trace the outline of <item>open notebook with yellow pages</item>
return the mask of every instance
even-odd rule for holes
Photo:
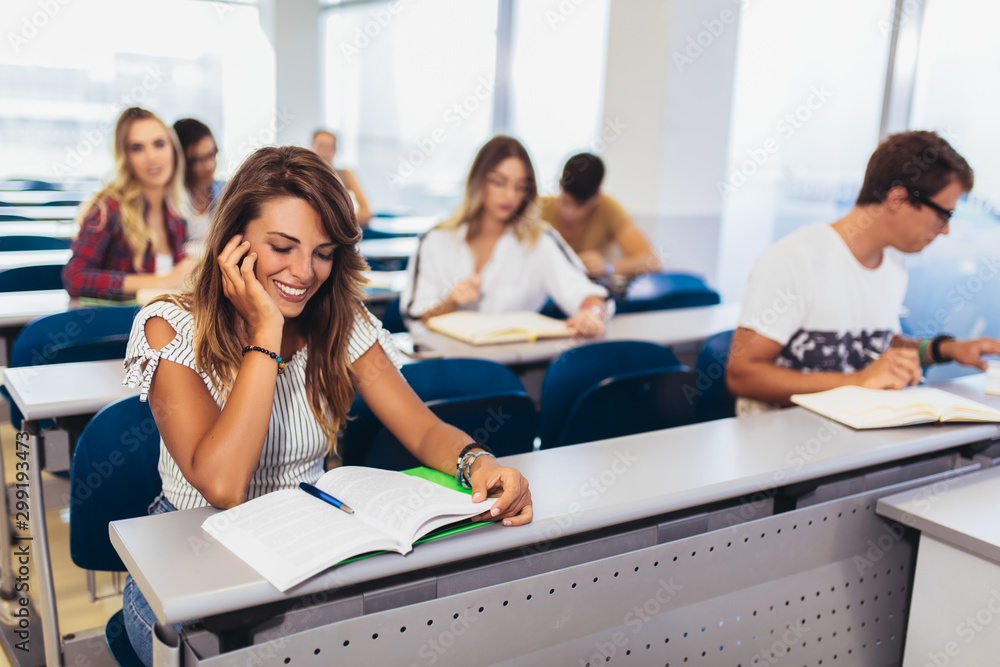
[[[428,319],[425,325],[430,329],[473,345],[479,345],[533,341],[539,338],[571,337],[573,332],[567,328],[565,322],[532,311],[519,311],[496,314],[485,314],[468,311],[458,311]]]
[[[845,386],[818,393],[792,395],[791,400],[796,404],[856,429],[882,428],[932,422],[1000,422],[1000,411],[983,404],[936,388],[920,387],[892,390],[869,389],[855,386]]]

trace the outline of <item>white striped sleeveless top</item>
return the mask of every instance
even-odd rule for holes
[[[305,384],[307,348],[303,348],[287,361],[285,373],[278,375],[270,422],[259,464],[249,483],[248,499],[281,489],[294,488],[302,481],[315,482],[323,472],[328,440],[313,415],[308,399]],[[124,385],[140,388],[140,400],[146,401],[153,376],[160,360],[165,359],[188,367],[197,372],[220,408],[224,405],[207,375],[196,366],[194,344],[195,332],[193,315],[179,306],[162,301],[143,308],[134,321],[126,353]],[[164,496],[178,509],[187,509],[209,505],[204,498],[184,477],[161,439],[158,469],[163,483]],[[379,321],[362,306],[363,312],[357,315],[349,344],[349,360],[352,364],[377,341],[397,368],[401,365],[393,343]],[[160,350],[151,349],[145,337],[145,322],[152,317],[162,317],[176,330],[176,337]]]

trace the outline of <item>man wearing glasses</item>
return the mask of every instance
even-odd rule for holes
[[[973,188],[973,172],[964,158],[935,132],[915,131],[891,135],[872,153],[855,207],[835,223],[808,225],[781,239],[760,256],[751,274],[738,328],[734,333],[726,371],[727,386],[738,398],[738,415],[790,404],[790,395],[822,391],[845,385],[895,389],[920,383],[923,367],[951,360],[985,370],[984,355],[1000,354],[1000,342],[990,337],[959,342],[944,333],[932,339],[913,339],[901,336],[899,316],[908,283],[903,254],[920,252],[940,234],[949,233],[949,223],[959,199]]]

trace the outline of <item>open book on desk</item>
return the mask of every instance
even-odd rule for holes
[[[574,333],[567,328],[565,322],[532,311],[518,311],[505,313],[489,314],[467,311],[458,311],[430,318],[426,322],[427,328],[473,345],[479,345],[533,341],[539,338],[571,337]]]
[[[793,395],[790,400],[794,403],[856,429],[882,428],[932,422],[1000,422],[1000,411],[985,405],[942,390],[929,387],[920,387],[891,390],[870,389],[853,386],[845,386],[818,393]]]
[[[246,562],[282,592],[335,564],[358,555],[374,551],[408,553],[419,538],[447,525],[470,518],[489,510],[496,499],[473,503],[469,495],[441,485],[436,479],[449,480],[445,474],[416,468],[415,476],[393,471],[346,466],[327,471],[316,483],[316,487],[342,501],[355,511],[349,514],[299,489],[290,489],[273,492],[211,516],[202,525],[203,529]]]

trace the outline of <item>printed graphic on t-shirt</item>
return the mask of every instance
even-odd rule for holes
[[[776,364],[780,366],[806,372],[854,372],[864,368],[889,348],[893,335],[892,330],[865,331],[861,332],[811,331],[800,329],[792,337],[778,356]]]

